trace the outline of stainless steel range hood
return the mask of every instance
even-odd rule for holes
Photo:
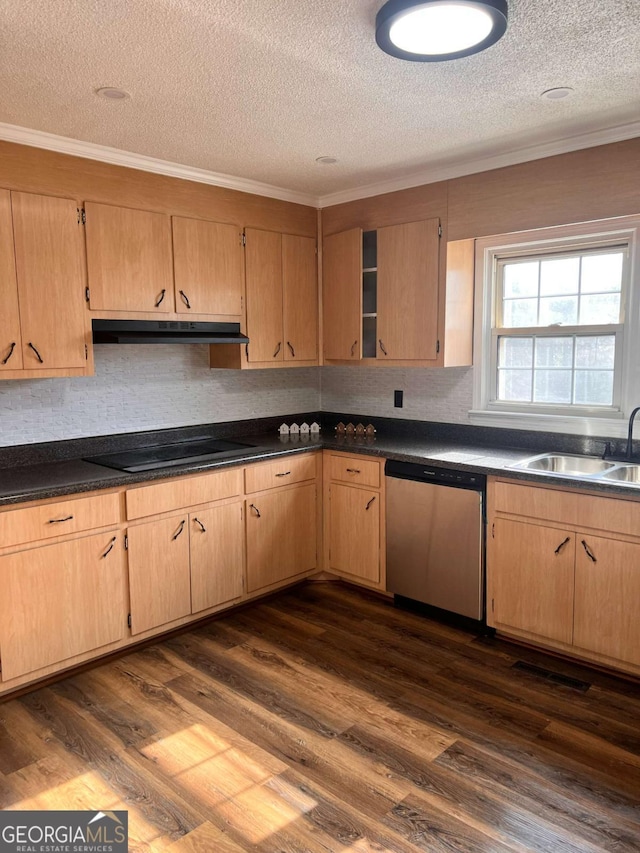
[[[92,319],[93,340],[95,344],[222,344],[238,343],[243,344],[249,343],[249,338],[240,333],[240,323],[224,322],[156,321],[128,320],[104,320]]]

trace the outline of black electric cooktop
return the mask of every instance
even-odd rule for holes
[[[241,455],[254,445],[206,437],[172,444],[148,446],[129,451],[85,458],[84,461],[126,472],[133,473],[197,462],[202,462]]]

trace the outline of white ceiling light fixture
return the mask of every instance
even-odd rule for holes
[[[337,163],[338,159],[332,156],[320,156],[316,158],[316,162],[322,165],[333,165]]]
[[[484,50],[499,40],[507,29],[507,0],[389,0],[378,12],[376,19],[376,42],[383,51],[397,58],[420,62],[433,62],[462,58]]]
[[[574,91],[572,87],[554,87],[556,88],[549,89],[542,92],[540,97],[546,100],[555,101],[564,99],[570,97]]]

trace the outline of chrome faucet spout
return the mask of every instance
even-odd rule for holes
[[[626,460],[631,460],[633,453],[633,430],[634,420],[636,415],[640,410],[640,405],[632,410],[629,418],[628,435],[627,439],[626,456]]]

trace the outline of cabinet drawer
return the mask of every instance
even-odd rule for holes
[[[532,486],[501,482],[496,482],[494,488],[494,510],[500,513],[550,521],[565,525],[576,525],[578,521],[577,513],[578,495]]]
[[[240,467],[191,477],[183,479],[177,479],[142,487],[130,489],[126,491],[127,518],[131,520],[197,505],[239,495],[241,493],[242,473]]]
[[[113,493],[54,502],[21,509],[14,509],[0,512],[0,547],[15,545],[42,540],[66,534],[99,528],[120,523],[120,495]]]
[[[330,479],[372,487],[379,488],[381,481],[381,461],[368,459],[361,457],[352,457],[354,458],[330,455]]]
[[[283,457],[274,462],[260,463],[245,468],[245,487],[246,493],[252,493],[316,478],[316,454],[306,454],[300,455]]]

